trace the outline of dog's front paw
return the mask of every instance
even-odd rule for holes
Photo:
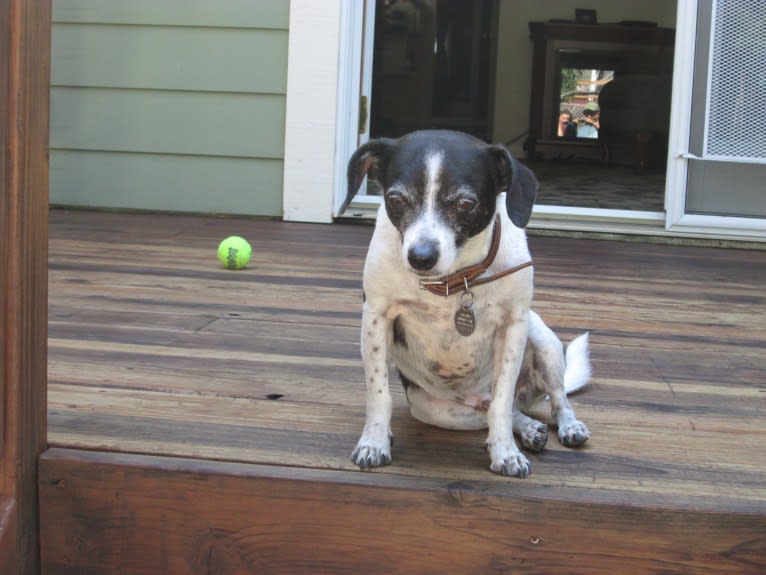
[[[392,460],[390,453],[390,448],[384,448],[360,443],[356,447],[352,454],[352,461],[362,469],[366,469],[390,464]]]
[[[591,433],[587,426],[582,422],[578,420],[574,420],[574,421],[566,425],[558,427],[558,436],[561,442],[564,446],[571,447],[579,446],[585,443],[591,435]]]
[[[392,460],[390,453],[390,449],[386,449],[374,446],[366,445],[360,443],[356,447],[352,454],[352,461],[364,470],[369,468],[378,467],[390,464]]]
[[[511,441],[510,445],[493,444],[489,441],[486,446],[491,458],[490,470],[496,473],[506,476],[517,476],[520,478],[526,478],[530,472],[530,464],[528,460]]]
[[[383,466],[390,464],[392,460],[391,453],[391,445],[393,437],[390,432],[373,434],[368,432],[366,428],[351,455],[352,461],[362,469],[366,469]]]

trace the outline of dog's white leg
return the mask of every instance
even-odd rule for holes
[[[361,340],[366,383],[366,420],[362,434],[352,454],[352,461],[363,469],[385,465],[391,463],[391,440],[392,436],[390,428],[392,401],[389,387],[388,366],[388,335],[390,331],[390,320],[382,313],[376,311],[366,302],[363,309]]]
[[[564,445],[570,447],[582,445],[591,435],[586,425],[577,419],[573,409],[567,398],[566,381],[575,389],[585,385],[590,375],[590,367],[588,357],[587,336],[581,336],[571,343],[566,352],[566,362],[562,344],[558,338],[536,313],[530,311],[529,341],[533,349],[535,370],[531,372],[526,390],[522,390],[519,405],[521,409],[533,403],[536,396],[542,397],[546,393],[550,396],[552,415],[557,424],[559,441]]]
[[[487,428],[487,414],[478,407],[442,399],[434,398],[421,388],[414,384],[406,386],[406,393],[412,416],[421,422],[447,429],[456,430],[478,430]]]
[[[585,424],[577,419],[567,398],[567,394],[583,387],[587,384],[591,374],[588,347],[588,334],[586,333],[573,340],[566,348],[566,366],[563,381],[563,392],[551,396],[552,404],[552,414],[556,418],[558,426],[558,436],[563,445],[572,447],[581,445],[590,438],[591,432]]]
[[[582,445],[589,439],[591,432],[585,424],[576,418],[574,411],[566,396],[562,385],[562,388],[550,394],[552,414],[557,423],[558,429],[558,437],[562,444],[568,447],[574,447]]]
[[[503,475],[525,477],[530,473],[530,465],[528,459],[521,453],[515,442],[513,435],[513,407],[516,384],[522,366],[529,322],[528,313],[524,313],[521,317],[515,317],[506,331],[500,352],[496,351],[495,356],[500,363],[492,393],[492,399],[488,412],[489,432],[486,445],[491,461],[490,470]]]

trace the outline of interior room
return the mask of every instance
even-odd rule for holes
[[[435,128],[463,130],[489,142],[504,143],[515,155],[534,169],[541,184],[537,203],[550,206],[663,212],[676,10],[676,1],[654,0],[638,3],[621,0],[478,0],[472,3],[458,0],[385,0],[376,3],[370,117],[370,137],[394,137],[416,129]]]

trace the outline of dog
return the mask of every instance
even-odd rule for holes
[[[548,426],[524,412],[548,395],[561,444],[571,447],[582,445],[591,435],[586,425],[577,419],[566,395],[586,385],[591,375],[587,332],[571,342],[566,351],[557,336],[530,307],[533,295],[533,268],[524,231],[530,217],[538,187],[536,177],[501,145],[490,145],[461,132],[430,130],[411,133],[398,139],[381,138],[368,141],[354,152],[348,164],[348,205],[366,176],[382,186],[384,203],[379,210],[364,266],[361,344],[366,384],[366,421],[351,460],[364,470],[391,463],[391,428],[392,400],[389,388],[389,361],[393,362],[400,375],[413,418],[442,428],[464,430],[489,429],[485,445],[493,473],[524,478],[530,473],[530,462],[517,446],[514,433],[526,449],[535,452],[542,450],[548,439]]]

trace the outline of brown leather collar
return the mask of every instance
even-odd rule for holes
[[[436,295],[446,296],[456,293],[461,293],[469,288],[491,282],[533,265],[533,261],[531,260],[488,277],[478,279],[492,264],[497,254],[500,243],[501,230],[500,215],[495,216],[492,238],[489,252],[482,262],[459,270],[453,273],[435,280],[420,280],[420,289],[425,289]]]

